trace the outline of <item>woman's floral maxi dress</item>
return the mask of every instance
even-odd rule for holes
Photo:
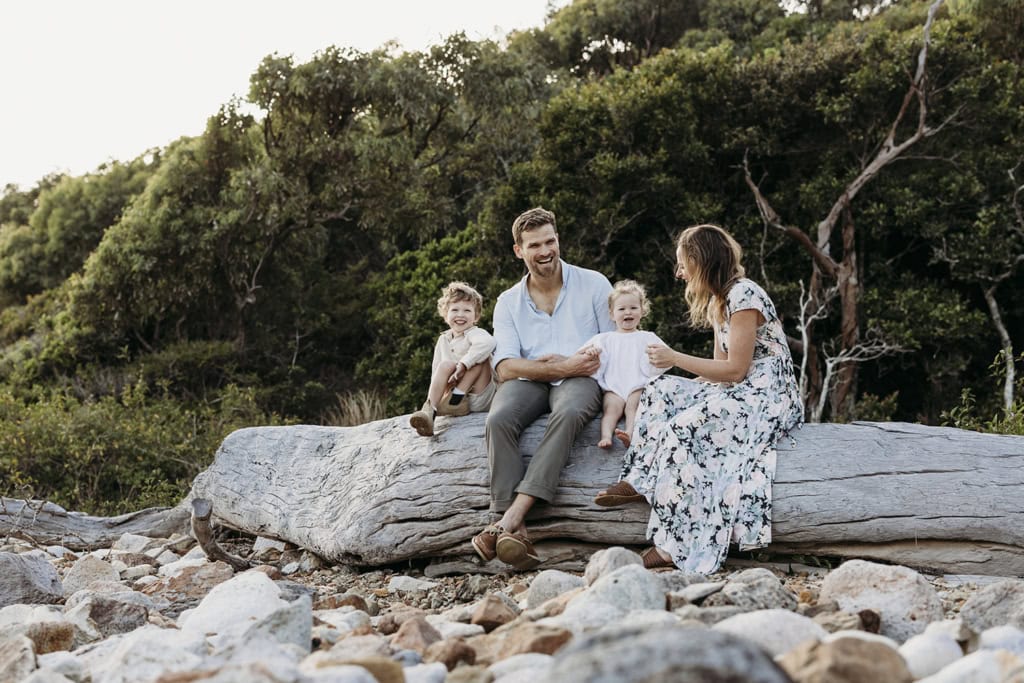
[[[763,315],[766,322],[757,329],[753,361],[745,379],[736,383],[712,383],[671,376],[656,378],[643,391],[630,447],[625,456],[622,478],[647,498],[652,508],[647,535],[658,548],[668,552],[679,569],[706,574],[716,571],[725,558],[730,540],[745,548],[766,546],[771,540],[771,488],[776,462],[775,444],[781,436],[802,422],[803,411],[786,337],[772,301],[758,284],[743,278],[733,285],[727,296],[727,319],[739,310],[756,309]],[[728,320],[717,329],[717,341],[727,353]]]

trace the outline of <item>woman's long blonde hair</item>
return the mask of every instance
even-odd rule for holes
[[[726,320],[727,294],[733,284],[745,275],[742,263],[742,249],[733,237],[721,227],[709,224],[701,224],[686,229],[677,238],[677,247],[685,261],[682,265],[687,269],[688,280],[686,284],[685,297],[689,306],[691,322],[695,327],[711,327]]]

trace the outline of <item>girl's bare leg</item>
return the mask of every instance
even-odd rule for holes
[[[629,448],[634,427],[636,414],[638,407],[642,389],[638,389],[630,393],[625,403],[624,415],[625,417],[625,430],[615,430],[615,436],[623,443],[624,447]]]
[[[435,410],[440,403],[442,398],[448,391],[448,380],[454,371],[456,364],[449,361],[445,361],[440,364],[432,376],[427,398]]]
[[[612,438],[621,417],[625,408],[626,402],[614,392],[608,391],[604,393],[603,406],[603,412],[601,422],[601,436],[598,446],[602,448],[609,448],[612,444]]]

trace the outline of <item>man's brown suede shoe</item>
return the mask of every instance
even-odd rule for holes
[[[500,535],[496,544],[496,556],[503,562],[512,566],[516,569],[522,571],[531,569],[540,564],[541,560],[533,546],[524,533],[506,533]]]
[[[472,538],[472,543],[473,547],[477,554],[486,562],[493,560],[496,556],[496,546],[498,539],[505,531],[500,525],[489,525],[480,533]]]

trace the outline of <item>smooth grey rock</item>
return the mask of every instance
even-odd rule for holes
[[[910,638],[899,647],[898,651],[903,658],[915,680],[926,677],[939,672],[945,667],[963,657],[963,652],[958,642],[949,633],[935,632],[930,633],[926,632]]]
[[[934,589],[922,575],[906,567],[885,565],[859,560],[849,560],[828,574],[822,583],[819,600],[835,600],[844,611],[855,612],[865,609],[875,610],[881,617],[881,633],[899,642],[923,632],[929,623],[943,619],[944,613],[941,601]]]
[[[589,559],[583,577],[586,585],[591,585],[603,576],[624,566],[634,564],[643,566],[643,560],[639,554],[620,546],[615,546],[595,552]]]
[[[712,626],[712,630],[728,633],[748,640],[758,645],[773,657],[783,654],[807,640],[821,640],[829,634],[819,625],[809,618],[784,609],[767,609],[735,615]]]
[[[960,617],[974,633],[979,634],[989,628],[997,626],[1009,625],[1024,629],[1024,580],[1005,580],[985,586],[970,597],[960,610]]]
[[[652,630],[641,629],[630,635],[621,631],[607,636],[600,633],[575,639],[555,655],[555,662],[542,676],[537,677],[537,683],[564,683],[568,681],[586,681],[590,683],[635,683],[661,681],[700,681],[704,683],[720,683],[738,681],[749,683],[792,683],[787,675],[756,645],[729,634],[710,630],[672,627]]]
[[[47,560],[36,557],[28,557],[11,553],[0,553],[0,607],[19,604],[51,604],[60,602],[65,597],[62,583],[55,569]]]
[[[880,634],[871,633],[857,629],[849,629],[828,633],[821,641],[827,643],[836,641],[845,638],[854,638],[885,645],[890,648],[898,651],[900,644],[891,638]]]
[[[119,582],[120,574],[109,562],[99,559],[90,554],[84,556],[77,560],[71,568],[65,575],[63,581],[65,595],[70,596],[80,590],[87,589],[94,583],[105,582]]]
[[[558,570],[546,570],[539,573],[532,581],[526,593],[526,602],[527,608],[534,608],[539,606],[548,600],[585,585],[584,578]]]
[[[686,605],[696,604],[705,598],[722,590],[725,586],[727,582],[702,582],[687,586],[681,590],[669,592],[667,596],[668,608],[672,610],[677,609]]]

